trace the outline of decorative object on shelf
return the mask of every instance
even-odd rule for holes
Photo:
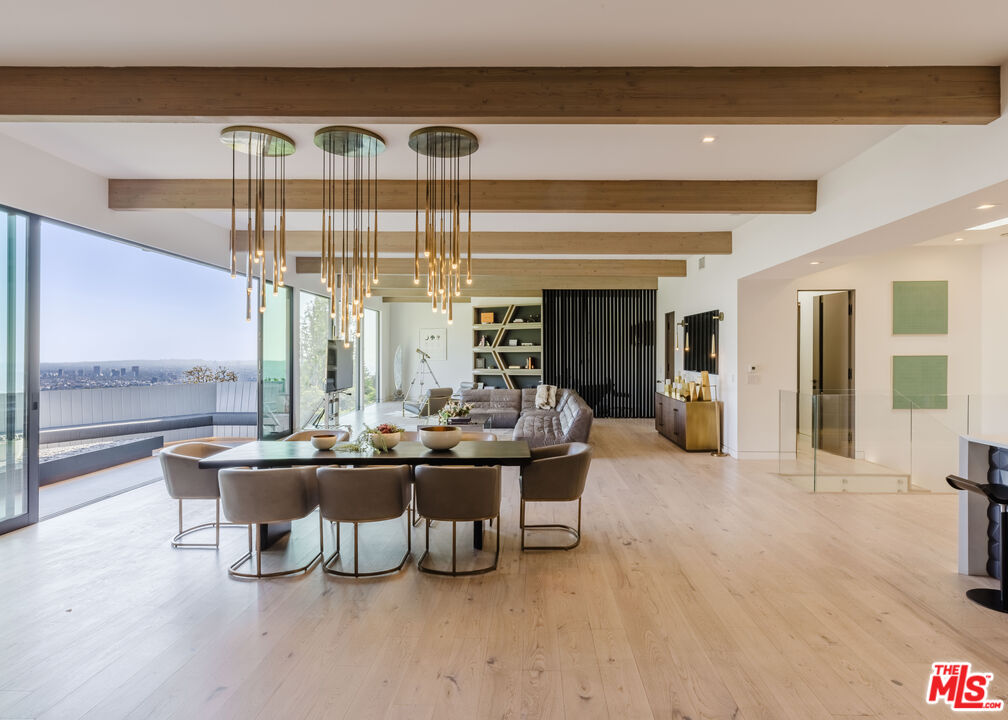
[[[486,365],[485,364],[485,358],[479,357],[474,360],[475,365],[474,365],[476,369],[485,369]]]
[[[521,346],[526,347],[534,347],[535,344],[532,342],[523,342],[522,341]]]
[[[517,324],[521,324],[525,322],[524,320],[520,318],[517,318],[512,321],[512,322]]]
[[[480,324],[493,324],[495,316],[493,312],[480,312]]]
[[[446,330],[443,328],[424,328],[419,330],[419,349],[426,353],[431,359],[440,360],[447,360],[447,351]]]
[[[387,147],[382,137],[370,131],[350,126],[327,126],[315,132],[314,143],[323,150],[321,280],[330,296],[330,316],[334,321],[339,310],[338,337],[348,346],[354,336],[360,336],[365,297],[371,297],[371,286],[378,283],[378,180],[377,157]],[[339,302],[335,296],[338,288]]]
[[[471,405],[454,400],[450,400],[439,412],[438,417],[441,424],[447,424],[451,421],[458,418],[468,418],[472,409]]]
[[[461,441],[462,431],[458,426],[440,425],[434,426],[423,426],[418,428],[421,443],[428,448],[435,451],[442,450],[448,450],[454,447]]]
[[[246,320],[251,320],[252,312],[253,279],[258,265],[259,283],[258,309],[261,314],[266,310],[266,279],[272,279],[274,295],[283,286],[286,267],[286,157],[295,152],[295,142],[286,135],[262,127],[238,125],[224,128],[220,134],[220,140],[232,149],[231,219],[230,244],[230,272],[232,279],[237,276],[238,233],[237,219],[239,199],[237,189],[239,171],[237,153],[244,153],[248,157],[244,164],[246,189],[244,206],[246,217]],[[267,242],[266,227],[272,220],[271,244]],[[265,186],[272,169],[272,192],[268,193]],[[267,259],[272,254],[272,271],[266,274]]]
[[[424,243],[422,254],[426,265],[427,293],[432,299],[432,311],[447,312],[449,324],[453,319],[453,297],[461,295],[462,243],[463,231],[461,217],[465,213],[465,272],[467,285],[472,284],[471,241],[471,155],[479,148],[476,135],[460,128],[435,126],[417,130],[410,134],[409,145],[416,153],[416,185],[417,189],[415,225],[414,282],[419,284],[421,271],[420,176],[420,155],[426,156],[423,235]],[[466,179],[462,178],[462,158],[466,158]]]
[[[404,430],[403,428],[389,423],[383,423],[374,428],[365,426],[365,432],[367,433],[370,444],[376,451],[381,452],[393,449],[401,441],[401,434]]]
[[[516,364],[510,364],[509,366],[508,364],[508,369],[521,369],[521,366]]]
[[[514,347],[518,346],[518,340],[514,338],[508,340],[508,346]]]
[[[486,347],[488,343],[487,342],[487,338],[485,335],[481,335],[479,341],[478,346],[481,347]]]
[[[529,356],[527,359],[525,368],[528,369],[535,369],[534,366],[534,361],[533,357]]]

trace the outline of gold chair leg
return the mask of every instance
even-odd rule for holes
[[[578,515],[576,528],[560,524],[551,524],[529,525],[525,524],[525,502],[523,498],[520,503],[520,520],[521,550],[570,550],[575,548],[580,544],[581,532],[582,499],[578,498]],[[554,530],[568,533],[574,538],[574,542],[566,545],[527,545],[525,541],[526,530]]]
[[[425,549],[417,564],[419,571],[429,574],[455,577],[477,575],[488,573],[497,569],[500,555],[500,520],[499,515],[493,518],[497,520],[496,543],[495,552],[492,564],[486,567],[467,571],[458,571],[456,562],[457,554],[457,521],[453,521],[452,544],[452,571],[440,570],[425,566],[424,563],[429,555],[430,520],[426,518]]]
[[[228,572],[232,577],[243,579],[254,579],[287,577],[310,572],[314,566],[322,561],[323,557],[321,522],[320,517],[320,542],[319,551],[305,565],[293,568],[266,573],[262,572],[262,562],[261,535],[258,524],[249,524],[248,552],[229,567]],[[254,557],[256,573],[240,573],[237,569]]]
[[[400,571],[412,555],[411,536],[412,524],[408,513],[405,512],[407,536],[407,550],[397,566],[376,571],[360,572],[359,567],[359,547],[358,522],[354,522],[354,572],[348,572],[337,570],[332,566],[340,559],[340,523],[336,522],[337,534],[337,549],[332,555],[324,560],[322,565],[324,573],[342,577],[352,577],[356,578],[381,576]],[[324,543],[319,546],[324,549]],[[322,536],[320,532],[320,543]]]
[[[183,528],[183,500],[178,498],[178,532],[170,541],[171,547],[178,548],[218,549],[220,541],[220,527],[245,527],[241,523],[220,523],[220,498],[215,500],[215,521],[196,525],[189,528]],[[193,543],[181,542],[181,538],[198,531],[212,528],[215,530],[215,543]]]

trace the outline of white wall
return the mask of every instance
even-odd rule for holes
[[[963,208],[978,204],[986,188],[1008,181],[1008,120],[1004,116],[990,125],[975,127],[905,127],[819,180],[818,211],[809,215],[758,217],[733,231],[733,255],[707,257],[704,271],[691,260],[687,278],[664,278],[659,281],[657,316],[674,309],[679,317],[693,312],[720,309],[727,315],[720,329],[720,381],[725,407],[725,439],[730,452],[740,458],[777,458],[779,389],[795,387],[795,339],[793,279],[805,275],[813,258],[831,267],[963,229]],[[658,368],[664,364],[663,329],[658,325]],[[782,315],[777,309],[784,307],[790,310]]]
[[[385,303],[385,314],[389,331],[388,346],[388,362],[391,377],[391,365],[396,346],[401,346],[403,358],[403,392],[407,393],[410,382],[419,367],[419,357],[416,352],[419,342],[419,333],[422,328],[447,328],[447,359],[431,358],[429,364],[439,383],[435,385],[428,375],[425,387],[448,387],[457,388],[460,382],[472,379],[472,307],[470,303],[455,303],[453,310],[453,323],[449,326],[446,314],[432,312],[430,305],[422,302]],[[391,399],[395,391],[394,383],[389,382],[383,391],[384,399]],[[418,395],[418,384],[411,395]]]
[[[986,434],[1008,435],[1008,237],[982,247],[981,265],[982,299],[980,314],[982,327],[980,381],[984,397],[980,408],[974,408],[971,414],[979,426],[970,430]]]

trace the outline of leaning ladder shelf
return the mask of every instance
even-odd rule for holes
[[[483,382],[486,386],[510,388],[530,387],[540,384],[542,380],[542,341],[541,302],[482,304],[473,306],[473,377],[475,382]],[[493,314],[493,322],[483,322],[483,314]]]

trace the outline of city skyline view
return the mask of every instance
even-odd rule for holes
[[[40,299],[40,360],[43,367],[53,364],[104,364],[116,367],[147,363],[184,363],[216,365],[256,363],[256,324],[245,320],[244,289],[224,271],[52,222],[42,223],[41,265],[43,269]]]

